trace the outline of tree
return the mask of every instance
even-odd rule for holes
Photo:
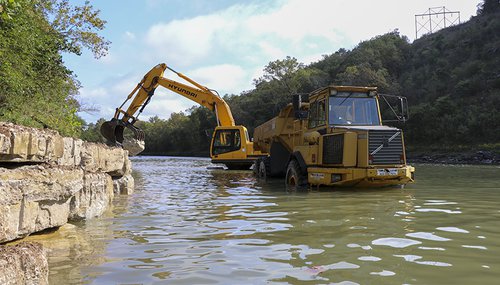
[[[104,27],[104,21],[99,20],[99,11],[94,11],[87,1],[83,7],[70,7],[67,0],[7,0],[17,5],[8,6],[10,18],[6,20],[0,20],[0,120],[36,127],[50,128],[60,131],[63,135],[78,136],[81,131],[81,127],[84,122],[77,115],[80,105],[76,98],[80,84],[76,79],[72,71],[66,68],[62,59],[62,52],[80,53],[82,47],[91,49],[96,57],[106,54],[107,42],[98,36],[95,31]]]
[[[63,38],[64,42],[61,51],[73,53],[80,55],[83,47],[91,50],[96,58],[106,56],[110,43],[97,33],[104,29],[106,22],[99,17],[100,10],[95,10],[88,0],[81,6],[71,6],[68,0],[39,0],[37,6],[44,15],[46,19],[52,19],[50,23],[53,29]]]
[[[254,83],[257,87],[260,83],[266,82],[275,81],[282,85],[290,95],[296,93],[298,89],[298,82],[294,81],[294,74],[301,69],[304,68],[304,64],[298,62],[296,58],[288,56],[285,59],[273,61],[266,65],[264,69],[264,75],[260,78],[254,81]]]
[[[477,6],[477,13],[478,15],[489,14],[494,13],[500,11],[500,1],[498,0],[483,0],[481,4],[480,2]]]
[[[0,0],[0,21],[6,21],[11,19],[12,17],[12,15],[17,8],[19,8],[19,4],[17,1],[13,0]]]

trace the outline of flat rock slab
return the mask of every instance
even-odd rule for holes
[[[22,242],[13,246],[5,245],[0,245],[0,284],[7,285],[16,285],[20,284],[35,285],[43,285],[48,284],[48,275],[49,271],[46,253],[41,244],[28,242]]]

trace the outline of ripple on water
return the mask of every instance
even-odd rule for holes
[[[427,200],[425,204],[424,202],[424,205],[454,205],[459,204],[455,202],[451,202],[444,200]]]
[[[387,276],[392,276],[396,275],[396,273],[391,271],[385,270],[384,270],[380,272],[373,272],[369,273],[372,275]]]
[[[421,257],[423,256],[413,255],[393,255],[396,257],[401,257],[405,259],[405,261],[423,265],[428,265],[440,267],[448,267],[452,266],[452,264],[443,262],[433,261],[418,261],[423,258]]]
[[[335,270],[352,269],[357,269],[361,267],[359,265],[343,261],[342,261],[340,262],[339,262],[328,265],[323,266],[325,269],[330,270]]]
[[[359,259],[357,260],[366,261],[372,261],[374,262],[382,260],[381,258],[374,256],[362,256],[357,258]]]
[[[435,229],[448,232],[461,233],[469,233],[469,231],[455,227],[439,227]]]
[[[390,237],[392,238],[382,238],[371,241],[373,245],[381,245],[388,246],[396,248],[403,248],[414,245],[421,244],[421,242],[415,240],[403,238],[394,238]]]
[[[419,249],[426,250],[432,250],[441,251],[445,251],[445,249],[440,247],[418,247]]]
[[[436,241],[450,241],[451,239],[446,238],[438,236],[434,234],[426,232],[416,232],[414,233],[410,233],[406,234],[406,236],[414,238],[429,240]]]
[[[462,247],[467,248],[476,249],[487,250],[487,247],[482,246],[468,245],[462,245]]]
[[[432,208],[418,208],[414,210],[418,212],[441,212],[451,214],[461,214],[462,212],[463,211],[455,210],[442,209]]]
[[[362,248],[364,250],[371,250],[372,248],[372,247],[368,245],[364,246],[358,245],[360,244],[350,243],[352,244],[347,244],[347,247],[350,248]]]

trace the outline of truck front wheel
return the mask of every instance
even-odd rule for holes
[[[268,178],[270,171],[270,163],[269,158],[265,157],[267,158],[260,158],[255,161],[254,168],[254,174],[259,178],[264,180]]]
[[[286,175],[286,185],[290,187],[294,187],[294,188],[306,186],[307,184],[307,177],[302,172],[298,162],[295,160],[291,160],[289,164],[288,165]]]

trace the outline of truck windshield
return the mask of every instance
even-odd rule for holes
[[[380,125],[380,119],[379,119],[377,103],[375,97],[358,97],[356,93],[355,93],[345,97],[330,96],[329,101],[329,111],[328,116],[330,125]]]

